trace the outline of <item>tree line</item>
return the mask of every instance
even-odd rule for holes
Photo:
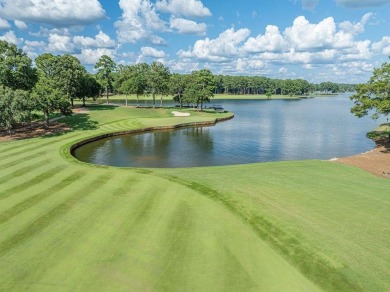
[[[317,84],[310,83],[303,79],[273,79],[261,76],[243,76],[213,75],[211,71],[207,69],[203,69],[187,74],[170,73],[169,69],[159,62],[154,62],[151,64],[141,63],[133,65],[119,65],[116,71],[112,71],[110,82],[106,82],[110,87],[105,87],[107,99],[110,90],[110,94],[134,94],[138,97],[144,95],[152,97],[155,105],[155,99],[156,95],[172,95],[175,102],[182,104],[194,104],[199,105],[209,100],[215,94],[244,95],[259,95],[264,94],[270,97],[275,95],[303,96],[315,93],[332,94],[342,92],[354,92],[356,84],[341,84],[330,82],[324,82]],[[115,63],[111,63],[111,68],[115,68]]]
[[[49,53],[42,54],[35,59],[35,66],[32,65],[32,61],[27,54],[13,44],[8,43],[4,41],[0,41],[0,128],[6,129],[10,135],[13,128],[16,124],[28,124],[44,115],[45,127],[48,127],[50,115],[55,112],[59,112],[64,115],[70,115],[72,112],[73,103],[75,99],[85,99],[91,96],[97,96],[102,88],[95,77],[87,71],[77,58],[68,54],[60,56],[55,56]]]
[[[63,115],[70,115],[74,106],[74,100],[81,100],[85,106],[86,99],[105,96],[107,103],[111,94],[135,94],[137,98],[144,95],[149,96],[153,99],[153,106],[156,107],[156,99],[160,96],[160,107],[163,102],[163,96],[173,95],[173,100],[182,106],[191,104],[203,109],[204,103],[210,101],[214,94],[265,94],[269,96],[276,95],[306,95],[312,92],[334,93],[342,91],[354,91],[354,85],[325,82],[318,84],[313,84],[301,79],[289,79],[283,80],[257,76],[234,76],[214,75],[209,69],[201,69],[188,74],[171,73],[168,67],[164,66],[161,62],[143,63],[132,65],[118,65],[107,55],[102,56],[95,65],[96,74],[89,73],[77,58],[69,54],[57,55],[45,53],[37,57],[34,65],[26,53],[15,45],[4,41],[0,41],[0,95],[0,128],[6,129],[11,135],[14,126],[20,124],[28,124],[42,117],[48,128],[50,116],[57,111]]]

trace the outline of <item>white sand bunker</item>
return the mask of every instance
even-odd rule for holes
[[[174,116],[181,117],[185,117],[190,116],[190,113],[180,112],[176,111],[172,111],[172,113]]]

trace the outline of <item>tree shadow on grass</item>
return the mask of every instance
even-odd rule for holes
[[[109,110],[113,110],[118,106],[110,105],[94,104],[93,104],[89,104],[84,107],[90,111],[98,111]]]
[[[42,138],[48,138],[60,136],[74,131],[87,130],[93,130],[98,128],[98,123],[99,122],[90,120],[90,116],[87,114],[77,114],[61,119],[59,124],[64,126],[62,127],[62,131],[58,131],[52,132],[48,134],[43,135]],[[49,129],[53,128],[53,125],[50,125]]]
[[[75,114],[71,116],[65,118],[60,121],[64,123],[71,127],[71,131],[80,130],[94,130],[98,128],[98,122],[96,121],[91,120],[89,115],[85,113],[86,114],[82,113],[78,114]]]

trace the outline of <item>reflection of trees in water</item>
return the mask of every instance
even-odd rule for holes
[[[141,134],[125,136],[122,137],[123,141],[122,145],[134,156],[139,155],[146,155],[151,157],[167,159],[170,156],[184,155],[183,156],[196,154],[195,151],[200,155],[202,155],[213,150],[214,145],[212,136],[209,130],[204,127],[198,127],[196,128],[187,128],[174,131],[159,131]]]
[[[152,132],[140,134],[132,135],[127,135],[122,137],[123,141],[123,146],[126,147],[127,151],[135,155],[142,153],[146,153],[155,155],[157,153],[160,155],[164,154],[168,154],[171,140],[171,136],[168,132],[160,131],[155,131],[157,132]]]
[[[151,151],[156,154],[157,152],[159,157],[164,158],[168,157],[169,155],[171,144],[171,138],[170,131],[159,131],[151,133],[154,140],[150,141],[150,143]]]
[[[94,163],[103,164],[107,164],[122,166],[130,166],[128,165],[150,167],[171,165],[181,165],[183,161],[197,161],[205,159],[209,159],[214,147],[213,138],[210,130],[204,127],[199,127],[195,128],[187,128],[174,131],[159,131],[113,137],[96,141],[83,146],[76,156],[81,160],[88,161],[92,159]]]
[[[214,149],[214,144],[212,136],[208,128],[206,127],[198,127],[194,128],[187,128],[181,131],[185,134],[187,138],[187,142],[191,143],[191,145],[193,145],[203,152],[199,153],[201,154],[206,152],[210,152]]]

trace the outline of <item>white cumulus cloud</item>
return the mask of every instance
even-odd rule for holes
[[[176,15],[191,17],[204,17],[212,15],[209,9],[205,7],[202,1],[196,0],[159,0],[156,4],[157,9],[163,12],[167,12]]]
[[[372,44],[372,47],[374,51],[383,55],[390,56],[390,37],[388,36],[386,36],[382,38],[381,41],[376,42]]]
[[[243,50],[250,53],[254,53],[270,51],[273,52],[277,51],[281,51],[286,48],[286,43],[277,26],[268,25],[264,35],[260,35],[256,37],[250,37],[244,45]]]
[[[105,17],[105,12],[98,0],[0,0],[0,16],[8,19],[49,24],[56,26],[72,26],[89,24]]]
[[[180,62],[209,62],[214,69],[220,68],[222,72],[233,74],[241,73],[252,74],[261,74],[268,71],[272,67],[290,67],[297,64],[303,69],[324,68],[328,65],[335,64],[367,61],[371,59],[375,50],[384,54],[390,50],[390,38],[384,38],[380,41],[373,44],[368,40],[361,40],[357,37],[363,33],[367,24],[372,16],[370,12],[363,16],[360,21],[356,22],[345,21],[337,24],[332,16],[315,23],[311,22],[303,16],[297,17],[291,25],[281,30],[278,26],[268,25],[264,33],[251,37],[249,29],[241,29],[236,31],[232,28],[225,31],[216,38],[212,39],[208,38],[196,41],[188,50],[181,50],[177,52]]]
[[[26,30],[28,29],[28,25],[24,22],[19,20],[15,20],[14,23],[17,28],[21,30]]]
[[[176,31],[181,34],[188,34],[203,35],[206,33],[207,29],[207,25],[204,23],[198,23],[194,21],[186,19],[181,18],[171,17],[170,22],[170,28]]]
[[[101,48],[93,49],[89,48],[85,48],[80,51],[82,52],[78,54],[74,54],[74,56],[78,58],[82,64],[87,65],[94,65],[97,63],[101,56],[105,55],[109,56],[114,59],[115,50],[110,49],[106,48]]]
[[[250,34],[250,29],[240,29],[236,31],[232,28],[230,28],[223,32],[215,39],[211,39],[207,38],[203,40],[198,40],[194,45],[193,49],[188,51],[179,50],[178,55],[183,58],[191,58],[193,57],[201,60],[205,60],[215,62],[221,62],[226,61],[230,58],[237,56],[239,52],[239,46],[242,42],[246,40]]]
[[[336,25],[333,18],[329,17],[323,20],[317,24],[312,24],[303,16],[298,16],[294,21],[292,27],[287,28],[284,34],[287,41],[291,46],[298,50],[309,50],[321,48],[327,48],[331,46],[333,41],[333,36],[336,30]]]
[[[155,35],[155,32],[161,32],[166,30],[166,24],[157,13],[154,5],[148,0],[120,0],[119,5],[123,12],[120,20],[114,23],[117,31],[118,40],[123,43],[134,43],[140,40],[148,40],[154,44],[165,43],[160,37]]]
[[[98,48],[115,48],[116,46],[116,42],[109,37],[108,35],[101,31],[99,31],[99,32],[95,37],[95,38],[80,36],[75,36],[73,39],[73,43],[77,46],[81,47]]]
[[[158,50],[154,48],[150,47],[142,47],[141,49],[141,53],[143,57],[160,58],[164,58],[165,56],[165,52],[161,50]]]
[[[50,34],[48,38],[49,43],[48,46],[48,51],[58,53],[71,53],[74,51],[75,47],[70,36],[55,34]]]
[[[18,38],[13,31],[9,31],[4,34],[5,35],[0,36],[0,40],[3,40],[13,44],[18,45],[23,42],[23,40],[22,38]]]
[[[11,27],[7,20],[3,19],[0,16],[0,30],[7,30],[11,28]]]

